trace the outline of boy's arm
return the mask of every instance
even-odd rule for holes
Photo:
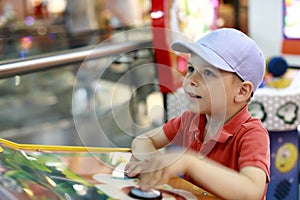
[[[159,149],[164,147],[165,146],[169,143],[169,141],[164,132],[162,127],[160,127],[149,131],[141,135],[136,137],[132,142],[131,148],[132,156],[131,160],[126,166],[125,170],[125,174],[130,177],[135,177],[141,173],[143,171],[147,164],[145,161],[150,159],[150,158],[160,154]]]
[[[175,155],[175,160],[170,154],[162,155],[158,155],[161,153],[157,150],[167,145],[169,141],[163,131],[162,127],[160,127],[143,134],[135,138],[132,143],[132,152],[135,158],[139,160],[149,160],[146,162],[140,162],[140,165],[132,168],[138,169],[137,172],[147,171],[149,170],[153,172],[140,174],[140,186],[144,186],[150,188],[160,184],[164,184],[171,177],[182,174],[189,174],[197,184],[201,186],[206,190],[220,197],[227,199],[261,199],[264,193],[266,181],[266,174],[263,170],[256,167],[243,167],[240,172],[234,170],[208,159],[199,159],[199,155],[192,152],[188,152],[185,154],[179,155]],[[168,165],[163,164],[169,160],[171,160]],[[168,166],[163,168],[159,167],[160,165]],[[152,168],[156,170],[150,170]]]
[[[199,159],[198,155],[191,152],[179,155],[173,154],[165,154],[155,158],[156,159],[150,159],[144,167],[143,173],[139,175],[140,180],[139,185],[142,189],[147,190],[158,185],[164,184],[172,177],[183,174],[188,174],[194,181],[197,185],[223,199],[241,199],[245,200],[250,199],[262,199],[266,184],[266,173],[262,170],[256,167],[243,167],[240,172],[234,170],[208,159]]]
[[[157,151],[161,148],[165,147],[169,142],[169,141],[164,132],[162,127],[158,127],[158,128],[153,129],[141,135],[136,137],[132,142],[131,149],[132,152],[134,157],[139,160],[144,160],[149,158],[160,153]]]
[[[246,167],[242,168],[240,172],[235,171],[231,169],[209,160],[205,159],[204,160],[191,158],[193,159],[189,159],[188,165],[187,172],[193,179],[201,185],[207,190],[223,198],[228,199],[261,199],[263,195],[266,184],[266,173],[262,169],[255,167]]]

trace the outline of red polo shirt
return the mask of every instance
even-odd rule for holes
[[[266,173],[268,183],[270,179],[269,175],[270,159],[269,135],[267,131],[263,126],[260,120],[252,117],[248,111],[248,107],[246,106],[230,120],[226,122],[220,131],[213,137],[203,144],[203,134],[206,123],[206,119],[205,115],[201,115],[188,111],[184,112],[181,116],[170,120],[164,125],[163,129],[166,135],[173,145],[174,144],[195,150],[203,155],[207,158],[209,158],[237,171],[246,166],[252,166],[260,168]]]

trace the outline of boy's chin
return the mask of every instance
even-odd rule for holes
[[[203,110],[202,111],[198,105],[188,105],[188,110],[190,110],[192,112],[199,114],[206,114]]]

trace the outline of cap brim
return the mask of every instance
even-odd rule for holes
[[[203,45],[197,43],[183,42],[174,42],[171,44],[171,48],[175,51],[185,53],[193,53],[197,55],[213,66],[214,66],[217,68],[225,71],[234,72],[234,71],[230,65],[226,62],[217,54],[213,51]]]

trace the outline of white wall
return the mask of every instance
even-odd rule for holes
[[[289,65],[296,66],[300,66],[300,56],[294,55],[282,55],[281,53],[282,31],[283,2],[283,0],[248,0],[248,26],[249,36],[253,38],[261,48],[266,58],[267,59],[274,56],[283,56],[287,61]]]

